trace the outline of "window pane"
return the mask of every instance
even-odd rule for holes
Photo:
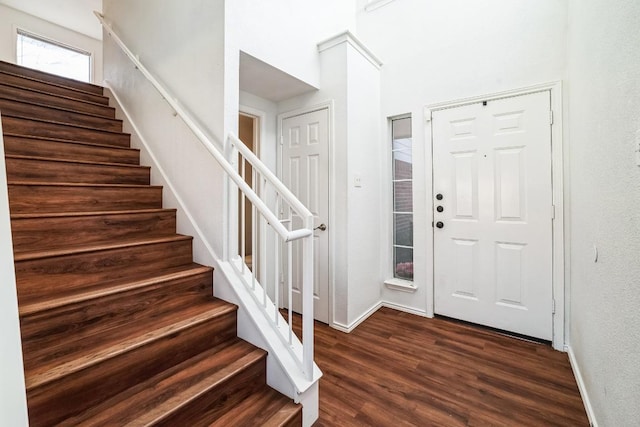
[[[397,247],[394,247],[394,277],[404,279],[413,280],[413,249]]]
[[[394,174],[393,179],[395,180],[408,179],[412,179],[412,156],[410,151],[393,151],[393,170]]]
[[[407,213],[413,211],[412,204],[412,181],[404,181],[400,182],[394,182],[394,212],[403,212]]]
[[[413,214],[394,214],[394,244],[404,246],[413,246]]]
[[[392,142],[392,149],[395,150],[406,150],[411,151],[412,147],[412,139],[410,138],[404,138],[400,139],[394,139]]]
[[[17,59],[18,65],[24,66],[86,82],[90,81],[91,58],[89,53],[65,47],[58,44],[27,35],[22,33],[18,33],[17,42]]]
[[[406,138],[410,139],[412,135],[411,130],[411,117],[406,117],[408,118],[396,119],[392,121],[392,138],[395,140]]]

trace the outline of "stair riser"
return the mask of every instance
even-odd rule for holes
[[[150,168],[106,165],[97,165],[78,163],[59,162],[42,160],[11,158],[6,158],[7,179],[11,181],[32,182],[56,182],[75,183],[110,184],[149,185],[150,179]]]
[[[160,211],[160,212],[120,214],[113,215],[107,214],[86,216],[22,218],[11,220],[14,252],[20,252],[41,250],[59,247],[71,241],[79,245],[100,243],[117,239],[130,239],[142,237],[157,237],[175,234],[176,230],[176,216],[175,211]]]
[[[128,164],[135,165],[139,164],[139,151],[132,149],[115,148],[94,146],[68,142],[45,140],[34,138],[4,135],[5,149],[5,154],[11,155],[36,156],[55,159],[87,161]]]
[[[73,88],[98,95],[102,95],[103,91],[102,87],[88,83],[66,78],[48,73],[33,69],[18,66],[14,64],[0,61],[0,71],[11,73],[33,78],[44,81]]]
[[[120,120],[104,118],[60,109],[54,109],[39,105],[25,103],[9,99],[0,98],[0,111],[6,115],[15,115],[30,119],[51,120],[56,122],[97,128],[117,132],[122,132],[122,123]]]
[[[8,188],[11,214],[26,213],[46,213],[83,211],[88,212],[139,209],[159,209],[162,205],[162,187],[97,187],[67,186],[19,185],[9,184]]]
[[[41,364],[46,362],[50,354],[62,354],[76,350],[93,347],[99,344],[101,334],[112,332],[118,328],[125,330],[138,323],[150,318],[158,318],[175,310],[212,298],[212,272],[191,277],[173,280],[140,289],[124,292],[21,317],[21,327],[25,370],[29,372]]]
[[[29,301],[35,298],[41,298],[52,293],[82,289],[101,282],[122,279],[128,277],[134,277],[168,268],[191,264],[192,258],[191,239],[184,240],[100,251],[30,260],[19,261],[15,263],[18,294],[21,301]]]
[[[75,99],[94,103],[102,105],[108,105],[109,101],[106,97],[99,95],[83,92],[60,86],[53,86],[45,82],[33,80],[15,75],[0,73],[0,82],[9,85],[13,85],[29,89],[36,90],[55,95],[59,95]]]
[[[208,426],[211,420],[214,420],[253,393],[266,385],[266,359],[263,358],[239,372],[221,384],[205,393],[187,404],[174,413],[154,424],[155,427],[191,426],[195,427],[202,426]]]
[[[227,315],[189,328],[131,351],[106,360],[93,368],[70,374],[59,380],[28,391],[29,416],[30,426],[48,426],[59,422],[65,418],[76,414],[107,398],[155,375],[217,344],[234,338],[236,334],[236,313],[232,312]]]
[[[45,92],[41,92],[14,86],[4,85],[0,80],[0,96],[20,101],[34,102],[67,109],[79,112],[94,114],[108,118],[115,118],[115,109],[106,105],[95,104],[91,103],[50,94]]]
[[[25,136],[51,138],[81,142],[85,142],[127,148],[130,146],[130,134],[118,133],[103,131],[96,129],[82,128],[69,125],[47,122],[41,122],[23,118],[10,116],[2,116],[3,131],[7,133]]]

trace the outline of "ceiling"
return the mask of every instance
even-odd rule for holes
[[[240,82],[240,90],[256,95],[262,98],[277,102],[318,89],[254,57],[243,52],[240,52],[240,68],[239,72]]]
[[[102,30],[99,22],[92,12],[95,10],[102,11],[102,0],[0,0],[0,3],[10,7],[78,32],[97,39],[102,39]]]

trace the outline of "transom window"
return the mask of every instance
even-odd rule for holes
[[[393,210],[393,247],[394,277],[407,280],[413,280],[413,209],[412,148],[411,117],[392,119],[392,154]]]
[[[76,48],[71,47],[27,33],[22,30],[18,30],[17,39],[17,64],[47,72],[65,77],[87,82],[91,82],[91,54]]]

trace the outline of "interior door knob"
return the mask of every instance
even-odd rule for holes
[[[313,229],[316,230],[318,229],[322,231],[325,231],[327,228],[326,224],[323,223]]]
[[[440,229],[441,229],[445,226],[444,225],[442,221],[438,221],[436,224],[436,227]]]
[[[442,200],[443,199],[443,195],[439,193],[436,195],[436,199],[438,200]]]
[[[441,212],[439,213],[443,212],[444,209],[443,206],[437,206],[436,210],[438,211],[436,212]]]

